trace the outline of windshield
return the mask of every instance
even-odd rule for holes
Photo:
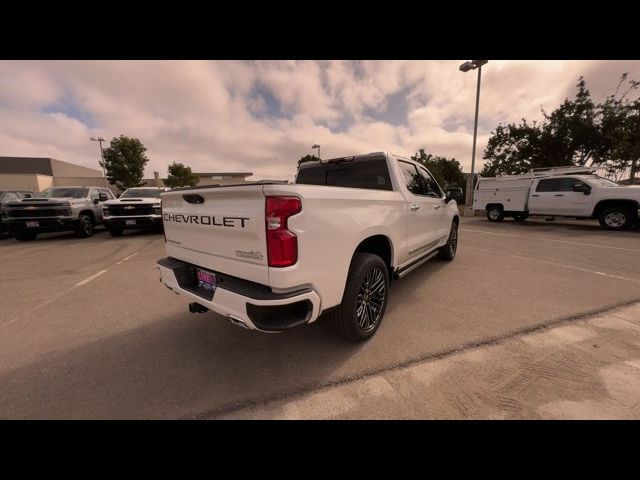
[[[80,188],[58,187],[53,188],[48,188],[36,195],[35,197],[40,198],[52,198],[56,197],[61,198],[69,197],[74,198],[83,198],[87,196],[88,192],[88,188]]]
[[[122,194],[120,198],[159,198],[163,190],[157,189],[149,189],[133,188],[127,190]]]
[[[622,185],[597,175],[594,175],[592,179],[590,179],[598,185],[604,187],[622,187]]]

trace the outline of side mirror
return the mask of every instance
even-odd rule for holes
[[[108,196],[106,194],[102,193],[100,193],[99,196],[98,201],[94,203],[103,202],[108,200]]]
[[[447,188],[446,191],[446,196],[445,200],[448,204],[451,200],[460,200],[462,197],[462,189],[458,187],[454,187],[456,188]]]

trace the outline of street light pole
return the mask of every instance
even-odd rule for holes
[[[101,137],[95,138],[97,137],[90,137],[90,140],[99,142],[101,157],[102,161],[101,165],[103,172],[103,176],[105,181],[105,185],[108,189],[108,181],[106,177],[106,174],[104,164],[104,156],[102,144],[105,140],[105,139]]]
[[[471,70],[478,69],[476,99],[475,109],[474,130],[472,152],[471,173],[467,183],[465,206],[470,210],[473,206],[473,190],[475,175],[475,158],[476,152],[477,130],[479,111],[480,88],[481,84],[481,72],[482,66],[489,62],[486,60],[474,60],[472,61],[468,61],[460,65],[459,70],[466,73]]]
[[[312,147],[312,149],[317,149],[317,156],[319,160],[320,158],[320,147],[322,147],[318,144],[314,144]]]
[[[477,131],[479,111],[480,88],[481,82],[481,75],[482,65],[478,66],[477,85],[476,99],[475,110],[475,118],[474,125],[473,142],[472,153],[471,174],[470,178],[471,182],[466,197],[466,206],[472,207],[473,199],[473,186],[475,171],[476,142],[477,140]]]

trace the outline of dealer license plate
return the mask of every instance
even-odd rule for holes
[[[31,228],[39,227],[39,222],[37,221],[28,221],[26,222],[25,223],[26,227]]]
[[[214,273],[210,272],[197,268],[196,269],[196,275],[198,283],[198,287],[213,291],[216,287],[216,277]]]
[[[136,220],[134,219],[127,219],[126,221],[125,219],[125,224],[128,225],[136,225]]]

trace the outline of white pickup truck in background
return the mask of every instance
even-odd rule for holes
[[[623,186],[594,174],[593,169],[586,167],[555,167],[557,168],[534,169],[523,175],[505,175],[488,178],[480,177],[474,191],[473,204],[474,210],[485,210],[488,220],[496,222],[502,221],[505,216],[511,216],[517,221],[523,221],[531,215],[537,215],[555,218],[556,217],[589,218],[598,219],[602,227],[609,230],[624,230],[638,223],[640,215],[640,186]]]
[[[367,340],[375,333],[385,313],[391,279],[401,277],[436,255],[445,260],[453,260],[457,246],[458,211],[455,199],[461,198],[461,189],[451,189],[445,194],[431,175],[423,166],[406,158],[380,152],[366,155],[306,163],[300,166],[295,183],[262,181],[237,185],[178,189],[161,194],[167,257],[158,261],[162,284],[191,300],[190,312],[216,311],[241,327],[271,332],[313,322],[325,311],[339,333],[353,341]]]

